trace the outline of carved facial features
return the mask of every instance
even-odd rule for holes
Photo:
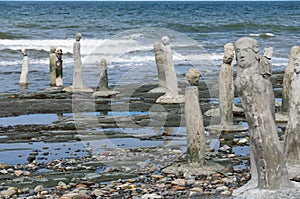
[[[297,75],[298,74],[300,73],[300,53],[299,53],[295,56],[294,63],[294,71]]]
[[[256,54],[252,48],[250,47],[249,47],[248,43],[247,43],[239,45],[236,49],[236,57],[238,66],[242,68],[247,68],[254,64],[256,60]]]

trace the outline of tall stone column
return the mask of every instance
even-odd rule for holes
[[[284,152],[286,157],[288,167],[291,178],[295,177],[300,176],[300,92],[299,88],[300,82],[300,53],[296,54],[293,59],[294,66],[294,70],[291,83],[291,86],[289,102],[289,118],[287,126],[285,133]]]
[[[233,124],[233,115],[232,110],[233,112],[234,95],[233,74],[233,68],[232,63],[234,56],[234,45],[231,43],[227,43],[224,47],[224,51],[223,64],[222,62],[219,78],[219,101],[220,117],[220,121],[221,125],[226,126],[234,125]]]
[[[56,53],[57,58],[56,65],[56,86],[61,87],[63,86],[63,65],[62,54],[63,54],[61,49],[58,49]]]
[[[100,78],[99,91],[94,92],[93,95],[95,97],[109,97],[121,93],[118,91],[109,90],[108,85],[108,78],[107,67],[107,63],[106,59],[102,58],[100,64]]]
[[[289,106],[289,100],[291,84],[291,80],[294,73],[294,59],[296,55],[296,54],[300,52],[300,47],[298,46],[293,46],[290,51],[290,54],[288,64],[285,69],[283,80],[283,84],[282,99],[282,103],[281,112],[284,114],[288,114]]]
[[[79,33],[77,33],[75,38],[76,42],[75,40],[73,47],[74,66],[73,86],[76,88],[81,88],[83,87],[82,72],[82,65],[80,49],[80,42],[82,35]]]
[[[286,187],[292,187],[288,177],[286,162],[278,137],[275,124],[274,113],[274,96],[271,82],[266,78],[264,78],[261,72],[261,62],[263,58],[258,54],[259,50],[258,43],[254,38],[244,37],[236,41],[235,46],[238,69],[237,77],[235,81],[235,84],[244,109],[247,122],[248,122],[250,134],[250,140],[251,170],[252,176],[250,185],[255,187],[245,187],[245,189],[251,188],[268,189],[272,189],[274,190]]]
[[[156,41],[153,45],[154,49],[154,52],[157,69],[158,75],[158,87],[153,89],[148,92],[150,93],[165,93],[166,91],[166,78],[165,73],[164,62],[162,50],[162,46],[160,42]]]
[[[107,91],[108,89],[108,81],[107,68],[107,64],[105,59],[103,59],[105,58],[101,59],[100,68],[100,83],[99,90],[102,91]]]
[[[56,48],[55,46],[51,46],[50,49],[50,64],[49,62],[50,68],[50,85],[51,87],[55,87],[56,85]]]
[[[22,69],[20,77],[20,79],[19,83],[21,87],[25,87],[28,86],[28,67],[29,63],[27,54],[26,49],[22,49],[23,61],[22,65]]]
[[[90,88],[83,85],[82,72],[82,65],[80,49],[80,41],[82,36],[81,33],[77,33],[75,37],[75,41],[73,47],[74,66],[73,84],[72,85],[68,87],[63,89],[64,91],[71,92],[94,92],[94,90]]]
[[[178,94],[178,86],[176,73],[174,68],[172,51],[170,46],[169,43],[169,37],[165,36],[162,38],[163,48],[163,60],[165,71],[166,81],[166,85],[167,91],[166,89],[166,94],[158,98],[156,102],[159,103],[183,103],[184,101],[184,96]]]
[[[187,132],[187,156],[188,162],[189,164],[193,163],[197,163],[200,165],[198,166],[203,166],[205,159],[205,137],[202,114],[199,103],[199,96],[198,87],[194,86],[192,87],[187,87],[185,93],[185,116]]]

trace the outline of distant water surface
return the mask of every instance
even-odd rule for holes
[[[0,92],[17,92],[21,90],[18,85],[22,61],[21,48],[28,48],[29,64],[29,87],[26,91],[38,91],[49,87],[49,49],[52,44],[63,50],[64,80],[65,87],[72,83],[73,67],[72,48],[75,34],[80,31],[83,36],[81,42],[81,50],[83,62],[83,71],[85,84],[92,87],[97,87],[99,76],[99,64],[102,57],[108,59],[110,85],[118,85],[128,83],[155,83],[157,79],[152,43],[165,35],[169,35],[174,53],[175,68],[178,75],[185,73],[188,68],[194,66],[207,72],[219,70],[222,61],[223,45],[228,42],[235,42],[239,37],[250,36],[258,40],[262,51],[264,47],[270,46],[274,47],[273,62],[274,68],[283,69],[287,64],[290,48],[294,45],[299,45],[300,23],[300,2],[171,2],[59,2],[9,2],[3,1],[0,5],[0,17],[1,21],[0,38]]]

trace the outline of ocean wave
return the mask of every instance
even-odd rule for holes
[[[253,33],[249,34],[249,36],[256,37],[269,38],[267,37],[272,37],[276,36],[272,33],[266,32],[268,33]]]

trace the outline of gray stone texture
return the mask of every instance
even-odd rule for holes
[[[19,86],[27,86],[28,84],[28,67],[29,63],[27,54],[26,49],[22,49],[23,60],[21,72],[19,84],[21,85]]]
[[[273,190],[291,186],[288,176],[286,161],[278,137],[275,125],[275,118],[274,114],[275,110],[274,105],[274,96],[271,83],[262,71],[269,71],[265,69],[261,69],[261,61],[268,61],[258,54],[259,50],[258,42],[254,38],[244,37],[236,41],[235,46],[238,69],[237,77],[235,81],[235,84],[245,112],[246,119],[249,125],[251,149],[250,155],[251,157],[251,169],[252,177],[250,183],[253,187],[248,188],[274,189]]]
[[[50,85],[51,87],[55,87],[56,85],[56,48],[55,46],[51,46],[50,49],[50,64],[49,62],[50,70]]]

